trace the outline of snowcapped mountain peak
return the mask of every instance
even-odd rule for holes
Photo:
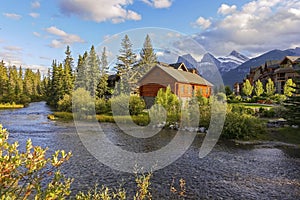
[[[243,61],[244,62],[248,60],[249,60],[249,58],[243,55],[235,50],[233,50],[229,55],[228,57],[232,56],[237,58]]]

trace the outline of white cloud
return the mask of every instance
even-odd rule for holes
[[[16,20],[19,20],[23,17],[21,15],[13,13],[3,13],[4,16],[8,18]]]
[[[236,5],[234,5],[230,6],[226,4],[222,4],[220,8],[218,9],[218,13],[223,15],[227,15],[235,12],[237,8]]]
[[[21,47],[17,46],[5,46],[2,48],[8,51],[20,51],[23,49]]]
[[[212,24],[210,20],[208,19],[202,18],[204,17],[200,17],[196,20],[197,21],[192,24],[197,27],[197,26],[205,30],[206,29],[208,29],[211,25]]]
[[[126,9],[126,5],[127,6],[133,3],[133,0],[60,0],[60,6],[61,12],[66,15],[70,15],[74,14],[86,20],[90,20],[98,22],[111,21],[114,23],[118,23],[123,22],[126,20],[141,20],[141,15],[134,11]]]
[[[145,3],[155,8],[167,8],[171,7],[172,4],[172,0],[141,0]]]
[[[41,37],[41,34],[37,32],[33,32],[33,36],[34,35],[37,37]]]
[[[29,13],[30,16],[34,18],[37,18],[41,15],[38,13]]]
[[[67,33],[65,31],[61,30],[54,26],[50,26],[52,27],[46,28],[46,31],[51,34],[63,37],[67,36]]]
[[[75,43],[83,43],[84,41],[80,36],[73,34],[69,34],[62,30],[57,28],[58,27],[52,26],[50,27],[45,29],[47,32],[51,34],[59,37],[59,38],[52,40],[49,46],[55,48],[60,48],[66,46],[64,45],[69,45]]]
[[[221,6],[217,12],[225,15],[221,18],[212,19],[213,23],[210,25],[210,30],[205,30],[197,35],[196,38],[207,50],[218,55],[222,55],[226,54],[234,49],[236,50],[259,54],[274,49],[283,49],[290,48],[299,41],[300,29],[300,2],[295,0],[288,0],[284,1],[278,0],[257,0],[247,3],[239,8],[229,10]],[[198,23],[205,25],[205,18]]]
[[[31,7],[34,9],[40,8],[40,2],[39,1],[35,1],[31,3]]]

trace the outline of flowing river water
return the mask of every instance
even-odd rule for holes
[[[185,154],[169,166],[153,172],[150,188],[154,199],[175,199],[179,196],[170,191],[171,184],[180,192],[179,180],[183,178],[186,183],[186,190],[184,199],[300,199],[300,152],[299,148],[285,146],[277,147],[273,145],[237,145],[232,142],[219,142],[210,154],[202,159],[198,157],[203,136],[199,135]],[[0,110],[0,122],[10,133],[10,141],[18,140],[23,149],[27,139],[31,138],[34,145],[49,147],[50,153],[60,149],[72,152],[73,156],[62,168],[63,173],[75,179],[71,188],[73,195],[79,191],[85,191],[97,184],[118,188],[121,184],[131,195],[135,190],[134,174],[116,171],[101,163],[88,152],[80,140],[73,123],[51,121],[46,118],[51,112],[50,108],[43,102],[31,103],[27,108],[12,110]],[[122,133],[115,124],[104,123],[100,125],[104,130],[112,135],[110,139],[118,146],[132,145],[145,151],[150,151],[164,145],[173,138],[176,132],[169,130],[162,130],[158,139],[143,139],[142,145],[137,139]]]

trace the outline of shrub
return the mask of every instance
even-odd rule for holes
[[[161,89],[159,90],[156,98],[155,99],[155,103],[163,106],[165,109],[167,113],[167,122],[168,124],[172,124],[178,122],[180,118],[180,101],[179,101],[177,96],[171,92],[171,89],[169,85],[166,89]]]
[[[273,108],[268,110],[267,109],[263,110],[261,117],[262,115],[262,117],[271,118],[275,117],[275,112]]]
[[[38,146],[32,146],[31,140],[27,140],[26,149],[23,153],[18,148],[18,142],[11,144],[7,142],[9,133],[4,129],[0,123],[0,147],[1,151],[0,158],[0,193],[1,199],[63,199],[71,194],[70,187],[72,180],[64,177],[58,169],[64,162],[70,158],[71,153],[66,153],[63,151],[57,151],[52,156],[52,158],[46,158],[46,153],[47,149],[44,149]]]
[[[108,113],[112,110],[111,109],[110,101],[103,98],[97,98],[95,102],[95,106],[96,114],[101,114]]]
[[[271,99],[275,102],[279,104],[281,104],[286,100],[286,96],[281,94],[276,94],[272,96]]]
[[[91,97],[90,92],[82,88],[79,88],[73,92],[73,111],[78,119],[86,119],[90,117],[88,116],[93,116],[95,113],[95,109],[94,111],[95,106],[94,99],[95,98]]]
[[[199,119],[199,127],[203,127],[208,128],[210,123],[211,117],[211,107],[209,106],[200,106],[199,109],[200,114]]]
[[[142,112],[145,108],[145,104],[144,100],[137,96],[131,96],[122,94],[111,98],[111,104],[113,111],[114,115],[129,115],[127,114],[133,115],[137,115],[142,113]]]
[[[209,101],[208,98],[205,97],[200,94],[201,95],[197,95],[198,104],[201,106],[203,106],[208,105]]]
[[[263,123],[257,118],[250,115],[231,112],[227,113],[227,114],[224,126],[221,137],[228,139],[248,139],[255,138],[259,135],[257,134],[261,134],[265,133],[265,131]]]
[[[59,100],[57,104],[58,105],[57,110],[60,111],[71,112],[72,110],[72,98],[69,94],[65,94],[62,99]]]
[[[130,96],[129,105],[129,111],[131,115],[137,115],[141,114],[144,109],[145,109],[146,105],[143,99],[142,99],[138,96]]]

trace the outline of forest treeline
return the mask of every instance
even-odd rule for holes
[[[12,103],[23,104],[25,105],[33,101],[38,101],[42,99],[45,95],[45,88],[46,84],[45,79],[42,80],[40,71],[38,69],[35,73],[32,69],[23,69],[21,66],[17,68],[16,66],[6,66],[2,59],[0,63],[0,103]]]
[[[48,70],[48,73],[42,76],[39,70],[24,69],[13,66],[6,66],[3,60],[0,64],[0,103],[10,103],[27,104],[33,101],[45,100],[51,107],[58,108],[59,102],[64,100],[71,102],[72,92],[78,88],[82,88],[90,92],[91,97],[102,99],[117,91],[113,88],[108,86],[108,78],[110,74],[109,70],[107,54],[105,47],[102,50],[99,57],[94,46],[91,47],[89,51],[85,51],[82,55],[79,55],[76,64],[69,46],[66,47],[64,60],[60,62],[54,59],[51,66]],[[119,92],[130,93],[136,89],[136,83],[141,77],[157,60],[149,35],[146,36],[140,55],[140,59],[137,59],[138,56],[132,51],[132,44],[128,36],[129,35],[125,35],[121,42],[120,53],[117,57],[117,64],[113,67],[116,74],[123,80],[116,84]]]

